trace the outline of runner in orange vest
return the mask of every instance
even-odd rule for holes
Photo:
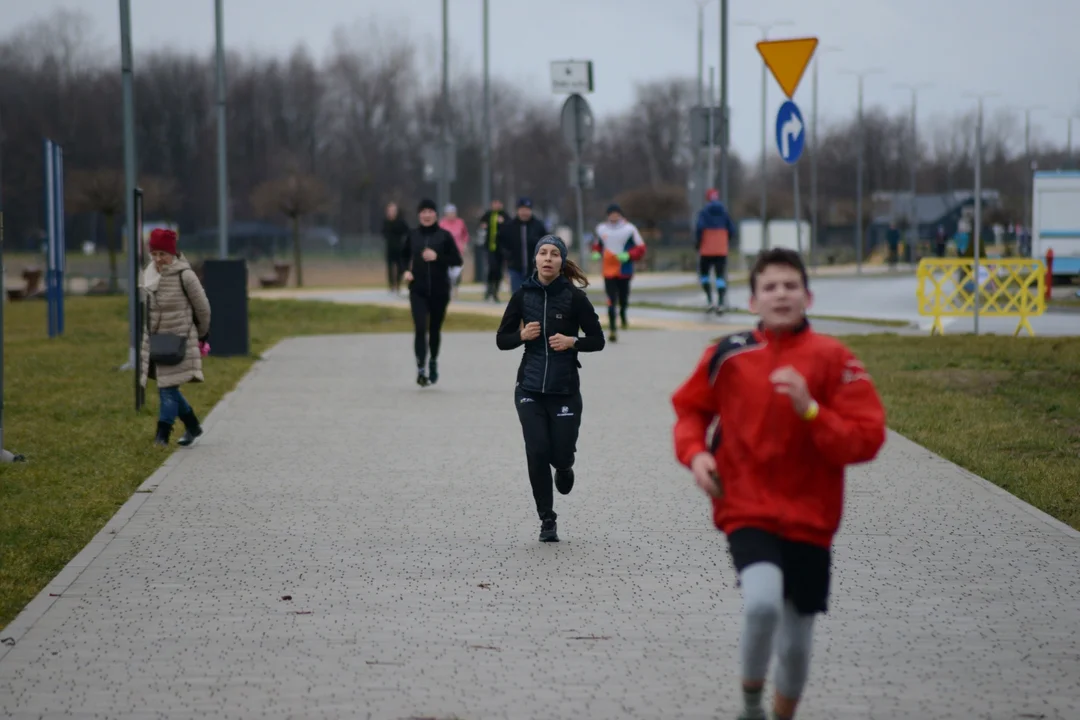
[[[707,311],[719,314],[725,310],[726,280],[726,266],[730,240],[734,233],[733,222],[725,206],[720,202],[718,190],[709,189],[706,194],[707,203],[698,214],[695,232],[695,248],[699,254],[699,273],[701,286],[705,292],[708,304]],[[710,281],[710,269],[715,273],[716,303],[713,303],[712,285]]]

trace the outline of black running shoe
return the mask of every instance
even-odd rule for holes
[[[553,519],[543,520],[539,538],[540,542],[559,542],[557,531],[556,521]]]
[[[566,495],[570,493],[573,487],[575,478],[574,470],[571,468],[566,469],[556,470],[555,474],[554,483],[556,488],[561,494]]]

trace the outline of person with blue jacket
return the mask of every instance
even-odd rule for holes
[[[596,352],[605,348],[605,338],[598,316],[584,289],[589,283],[582,270],[568,258],[566,245],[557,236],[547,235],[537,241],[534,258],[535,270],[512,295],[496,334],[496,345],[501,350],[511,350],[524,346],[515,389],[515,404],[523,432],[529,478],[536,507],[541,523],[540,542],[559,542],[553,507],[552,466],[555,470],[554,485],[564,495],[571,491],[575,478],[573,469],[583,407],[579,379],[579,353]]]
[[[726,208],[720,201],[718,190],[711,188],[706,193],[707,203],[698,214],[695,231],[695,248],[699,254],[699,275],[701,284],[707,299],[709,312],[722,313],[725,308],[726,283],[726,268],[730,242],[734,234],[733,222]],[[713,287],[710,283],[710,270],[715,274],[716,302],[714,305],[712,291]]]

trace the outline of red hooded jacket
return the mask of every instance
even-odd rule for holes
[[[713,450],[724,496],[712,499],[715,525],[726,534],[745,526],[759,528],[793,541],[830,547],[842,516],[845,466],[872,460],[885,442],[885,413],[877,391],[863,366],[843,344],[831,337],[817,334],[806,324],[799,330],[781,335],[759,329],[730,335],[707,349],[690,378],[673,394],[672,401],[677,419],[673,430],[677,460],[689,467],[695,454]],[[805,421],[796,413],[788,396],[775,391],[769,377],[774,370],[790,364],[805,378],[811,395],[819,404],[818,416]],[[708,427],[719,417],[711,448],[707,444]]]

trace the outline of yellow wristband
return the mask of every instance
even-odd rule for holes
[[[810,404],[802,417],[805,421],[811,421],[817,417],[819,413],[819,405],[816,400],[811,400]]]

